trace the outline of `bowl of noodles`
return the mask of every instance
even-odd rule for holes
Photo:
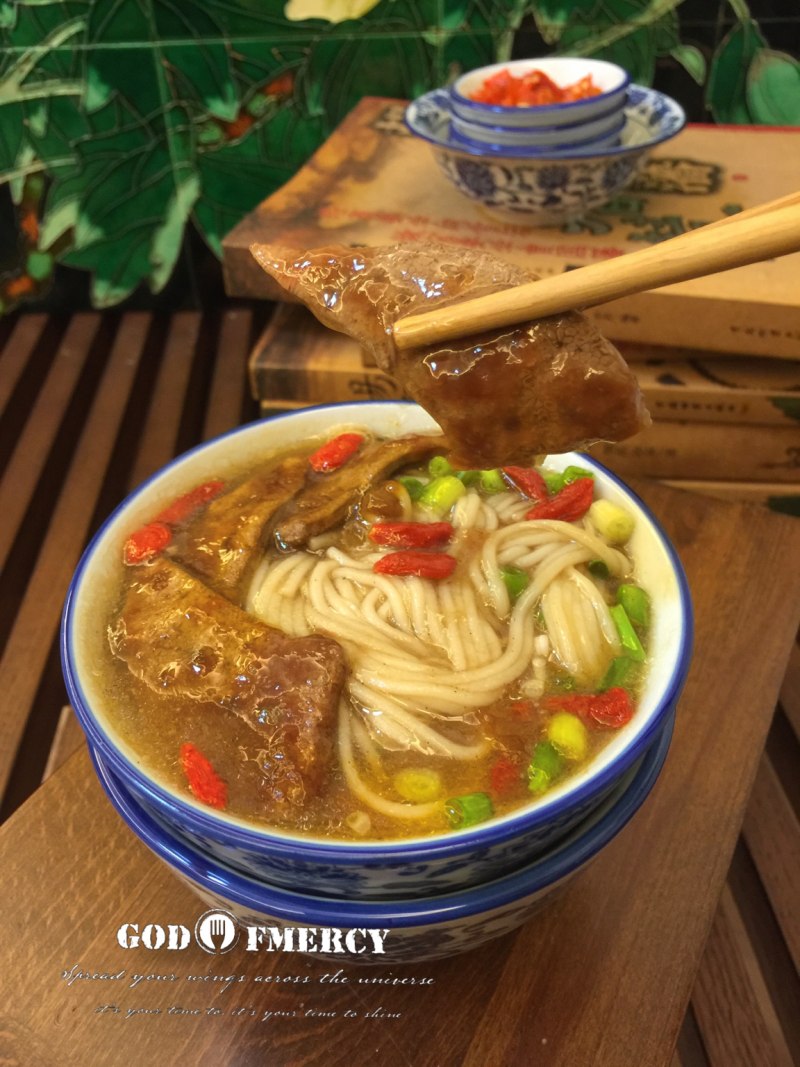
[[[669,715],[646,753],[625,773],[606,799],[552,848],[509,873],[476,886],[457,887],[435,897],[414,894],[387,901],[319,896],[295,887],[276,886],[236,871],[170,834],[131,795],[95,751],[91,753],[99,779],[111,803],[130,828],[207,907],[225,912],[234,920],[230,937],[242,936],[249,947],[307,951],[340,963],[400,963],[443,958],[469,951],[518,928],[571,882],[620,832],[651,793],[667,757],[675,718]]]
[[[691,603],[680,561],[653,514],[620,480],[587,455],[548,456],[538,468],[455,471],[435,421],[412,402],[373,402],[312,408],[239,428],[176,459],[130,495],[99,530],[79,564],[69,591],[62,626],[62,662],[71,700],[96,756],[146,814],[171,837],[241,875],[275,887],[340,899],[387,900],[433,896],[492,881],[541,855],[603,804],[654,744],[676,704],[688,669],[692,637]]]

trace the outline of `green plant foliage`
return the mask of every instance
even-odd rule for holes
[[[746,91],[748,71],[758,52],[767,47],[756,23],[751,18],[737,23],[721,42],[711,61],[706,92],[707,104],[715,120],[721,123],[751,124],[753,117],[748,105]]]
[[[757,52],[747,72],[746,93],[748,107],[756,122],[777,125],[800,125],[800,64],[794,57],[766,48]]]
[[[56,261],[92,272],[92,299],[102,308],[121,300],[144,282],[156,292],[167,283],[190,221],[219,255],[223,235],[247,212],[289,178],[363,95],[414,97],[465,69],[508,58],[523,18],[533,15],[542,38],[559,53],[603,57],[626,67],[637,81],[649,84],[662,56],[680,63],[698,84],[705,84],[708,107],[718,121],[800,124],[800,67],[796,59],[770,48],[742,0],[729,0],[737,22],[708,61],[699,48],[680,38],[680,0],[380,0],[356,19],[291,21],[279,0],[0,0],[0,181],[8,182],[15,202],[28,204],[37,181],[38,240],[20,265],[36,282],[46,282]]]

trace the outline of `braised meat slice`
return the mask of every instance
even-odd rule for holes
[[[173,561],[164,557],[135,569],[117,622],[108,631],[112,652],[126,663],[133,674],[155,691],[172,697],[179,708],[181,702],[194,701],[214,704],[240,717],[258,734],[262,771],[267,781],[267,793],[274,805],[297,804],[320,791],[332,759],[339,699],[347,670],[343,651],[335,641],[319,635],[293,639],[265,625],[207,587]]]
[[[181,561],[208,580],[213,587],[228,596],[233,596],[243,585],[249,572],[255,565],[258,551],[263,545],[265,529],[279,508],[290,500],[303,487],[308,463],[301,457],[291,456],[260,471],[235,488],[214,499],[178,540],[177,553]]]
[[[260,264],[289,294],[306,304],[323,324],[354,337],[373,352],[380,367],[399,381],[406,392],[425,408],[446,432],[455,465],[472,469],[533,462],[537,456],[580,448],[599,440],[619,442],[646,427],[650,421],[636,379],[616,349],[579,313],[570,312],[436,346],[399,352],[392,341],[392,326],[400,317],[535,280],[535,276],[490,254],[430,243],[423,246],[364,248],[333,246],[297,255],[257,244],[250,249]]]
[[[355,456],[337,470],[326,474],[313,475],[306,487],[293,501],[275,527],[275,537],[280,547],[295,548],[304,544],[312,537],[329,529],[345,518],[348,510],[374,480],[385,477],[399,466],[426,458],[444,446],[440,435],[411,435],[405,437],[369,443]]]

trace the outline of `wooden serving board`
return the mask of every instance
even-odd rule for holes
[[[800,525],[761,510],[642,483],[635,488],[661,518],[686,567],[696,610],[695,652],[667,764],[653,793],[632,822],[585,873],[519,932],[455,960],[363,970],[343,964],[348,983],[324,981],[331,964],[284,953],[248,953],[238,947],[219,958],[192,947],[182,952],[121,949],[115,937],[122,923],[193,924],[205,909],[123,825],[101,793],[83,749],[67,762],[0,831],[0,861],[6,898],[0,914],[0,1062],[35,1067],[125,1067],[152,1062],[277,1067],[385,1064],[400,1067],[667,1067],[719,900],[798,622],[800,603]],[[754,1027],[744,1057],[724,1062],[767,1064],[768,1034]],[[728,903],[715,924],[714,943],[720,951],[734,943],[726,932],[739,915]],[[432,977],[432,985],[358,984],[360,975],[383,979]],[[705,988],[704,1010],[723,1011],[714,988]],[[72,968],[120,979],[66,979]],[[237,978],[226,990],[213,976]]]

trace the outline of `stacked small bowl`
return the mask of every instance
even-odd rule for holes
[[[549,458],[549,466],[592,465],[600,494],[624,505],[637,517],[633,546],[643,583],[652,591],[654,611],[650,670],[636,717],[615,735],[594,763],[530,807],[453,834],[391,842],[322,840],[269,829],[211,809],[154,777],[144,759],[117,733],[107,712],[108,696],[87,636],[104,625],[97,604],[118,564],[126,537],[179,493],[207,478],[209,471],[232,470],[311,438],[330,435],[338,426],[356,424],[386,436],[436,431],[436,424],[416,405],[402,402],[377,402],[310,409],[240,428],[175,460],[131,495],[105,523],[84,554],[69,590],[62,628],[62,658],[69,696],[87,736],[100,783],[128,826],[205,902],[228,911],[244,925],[374,928],[390,930],[381,956],[354,957],[363,962],[433,959],[468,949],[520,926],[541,904],[542,899],[588,863],[625,825],[650,792],[667,755],[676,704],[688,667],[692,636],[691,604],[680,563],[656,520],[632,492],[594,460],[572,454]]]
[[[539,225],[560,225],[601,206],[632,181],[650,149],[677,134],[685,123],[685,114],[676,102],[653,90],[631,84],[630,76],[621,68],[605,61],[563,57],[551,57],[496,64],[463,74],[449,89],[433,90],[414,101],[406,111],[406,122],[412,133],[430,143],[441,169],[458,190],[500,219]],[[562,89],[590,76],[598,94],[569,102],[526,106],[510,106],[480,102],[473,98],[486,81],[504,70],[516,79],[538,70]]]

